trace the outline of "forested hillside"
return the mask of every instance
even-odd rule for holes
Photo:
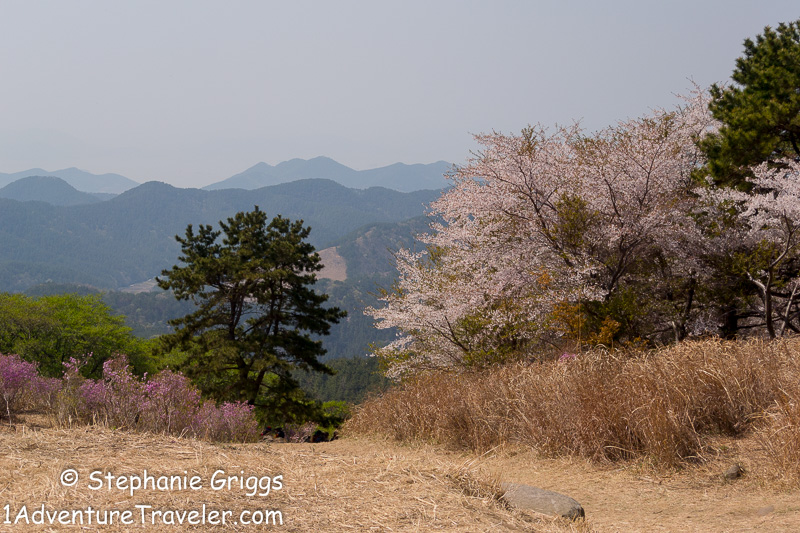
[[[301,374],[299,378],[305,389],[317,399],[325,400],[359,401],[368,390],[385,386],[385,380],[378,375],[377,360],[371,358],[364,360],[372,345],[385,345],[395,337],[395,330],[377,330],[373,328],[373,320],[364,314],[364,308],[378,304],[377,295],[379,289],[388,287],[396,276],[391,250],[415,245],[414,235],[426,231],[428,218],[421,216],[399,222],[369,224],[344,236],[334,243],[347,264],[348,278],[343,281],[320,279],[315,289],[329,295],[328,305],[347,310],[348,316],[339,323],[332,326],[330,335],[323,339],[326,354],[322,359],[337,370],[337,376]],[[191,302],[176,300],[170,293],[162,291],[131,293],[116,291],[100,291],[94,287],[72,284],[45,283],[30,287],[24,292],[31,297],[72,293],[83,295],[101,293],[102,301],[117,315],[124,315],[126,324],[136,336],[146,339],[172,332],[167,321],[186,315],[195,309]]]
[[[0,198],[22,201],[42,201],[53,205],[66,206],[96,203],[102,199],[96,195],[79,191],[61,178],[50,176],[31,176],[16,181],[0,188]]]
[[[179,249],[173,237],[184,232],[187,225],[214,224],[238,211],[252,209],[255,204],[269,214],[304,220],[312,229],[310,240],[319,250],[365,224],[380,222],[395,222],[421,215],[426,205],[438,195],[437,190],[403,193],[381,188],[361,190],[349,189],[328,180],[304,180],[251,191],[239,190],[204,191],[196,189],[180,189],[158,182],[146,183],[109,200],[89,205],[55,206],[39,202],[23,202],[0,198],[0,291],[20,291],[44,281],[87,284],[104,289],[113,289],[150,279],[176,262]]]
[[[395,336],[392,330],[375,330],[372,326],[373,320],[362,313],[365,308],[377,304],[377,291],[389,286],[397,275],[392,254],[392,250],[415,245],[414,235],[427,231],[427,217],[422,216],[398,222],[369,224],[350,233],[334,243],[347,265],[347,279],[343,281],[319,279],[316,289],[329,295],[329,304],[348,310],[348,317],[332,328],[331,335],[324,340],[328,353],[326,359],[361,356],[367,353],[371,343],[383,344]],[[194,309],[190,302],[175,300],[169,293],[156,289],[152,292],[131,293],[114,290],[104,290],[88,285],[49,282],[30,286],[24,292],[30,296],[38,296],[69,293],[85,294],[102,293],[104,302],[117,314],[125,315],[127,324],[137,336],[148,338],[171,331],[167,321],[182,316]]]

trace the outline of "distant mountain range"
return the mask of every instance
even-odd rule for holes
[[[212,224],[257,205],[271,217],[279,214],[292,219],[303,219],[312,229],[309,240],[318,250],[331,246],[349,233],[367,224],[397,222],[422,215],[426,205],[438,197],[439,192],[430,190],[405,193],[378,187],[361,190],[347,188],[330,180],[308,179],[254,190],[230,189],[211,191],[176,188],[160,182],[149,182],[129,190],[109,200],[78,205],[55,205],[39,202],[0,198],[0,291],[20,291],[48,280],[58,283],[81,283],[107,289],[123,287],[150,279],[177,262],[179,248],[174,239],[175,234],[183,235],[188,224]],[[36,178],[17,185],[19,189],[4,187],[3,192],[27,198],[23,193],[27,185],[31,191],[55,186],[65,198],[78,192],[64,183]]]
[[[411,192],[419,190],[442,189],[448,185],[444,175],[452,166],[444,161],[427,164],[408,164],[398,163],[384,167],[360,171],[355,170],[326,157],[317,157],[308,160],[294,159],[273,166],[263,162],[231,177],[202,188],[209,191],[234,188],[252,190],[299,180],[315,178],[332,180],[348,188],[365,189],[372,187],[382,187],[402,192]],[[118,174],[107,174],[97,175],[75,168],[51,171],[36,168],[11,174],[0,173],[0,188],[24,178],[35,177],[56,177],[62,179],[78,191],[94,194],[103,200],[136,187],[141,184]],[[4,197],[12,198],[11,194],[21,194],[15,191]]]
[[[46,176],[60,178],[79,191],[85,192],[96,193],[119,194],[140,184],[119,174],[107,174],[97,175],[75,168],[71,168],[54,171],[47,171],[40,168],[36,168],[12,174],[0,173],[0,188],[23,178],[35,176],[42,177]]]
[[[225,180],[204,187],[205,190],[216,190],[228,188],[254,189],[309,178],[318,178],[329,179],[350,188],[362,189],[377,186],[404,192],[428,189],[441,189],[447,186],[447,182],[443,175],[451,169],[452,164],[442,161],[429,164],[415,164],[409,165],[400,163],[373,169],[358,171],[325,157],[318,157],[307,160],[293,159],[274,166],[262,162]]]
[[[63,179],[52,176],[31,176],[20,179],[0,188],[0,197],[20,201],[39,201],[59,206],[69,206],[95,203],[109,198],[102,197],[103,193],[87,193],[78,191]]]
[[[105,291],[104,299],[116,312],[128,315],[128,324],[140,335],[148,337],[170,331],[167,321],[191,311],[192,305],[178,301],[154,286],[153,278],[178,262],[179,247],[173,236],[184,234],[187,225],[213,224],[258,205],[269,217],[279,214],[292,219],[301,219],[312,228],[309,240],[319,251],[326,267],[320,274],[316,289],[330,295],[329,303],[347,311],[349,316],[331,329],[331,335],[324,340],[328,358],[359,356],[368,352],[370,343],[388,343],[396,333],[392,330],[375,330],[363,308],[376,305],[376,287],[389,287],[397,275],[391,251],[401,247],[422,248],[413,236],[427,230],[426,205],[438,197],[439,191],[427,190],[405,193],[379,187],[364,189],[347,188],[331,180],[307,179],[252,190],[236,189],[213,190],[181,189],[156,181],[140,185],[102,202],[92,194],[80,192],[60,178],[31,176],[0,188],[0,291],[42,293]]]

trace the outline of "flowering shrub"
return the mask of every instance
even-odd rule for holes
[[[227,402],[217,407],[212,401],[206,401],[197,412],[194,425],[194,431],[197,436],[211,440],[228,441],[250,441],[257,440],[260,436],[257,423],[253,413],[253,407],[243,402]]]
[[[57,422],[66,425],[71,425],[73,420],[80,420],[85,410],[80,399],[83,396],[78,392],[87,380],[79,373],[83,363],[74,358],[70,358],[67,362],[63,363],[64,372],[60,381],[60,389],[58,392],[54,408],[51,412],[54,416]],[[91,357],[92,353],[87,355]]]
[[[79,371],[85,363],[72,359],[64,364],[65,371],[62,379],[38,377],[36,364],[27,362],[16,355],[0,355],[0,392],[8,415],[23,400],[32,406],[47,408],[61,424],[69,424],[73,422],[94,423],[114,427],[178,435],[189,435],[212,440],[245,442],[257,440],[259,436],[258,425],[251,406],[244,403],[224,403],[218,406],[212,401],[202,401],[200,393],[185,376],[166,370],[150,378],[146,376],[141,379],[133,375],[126,356],[120,354],[104,362],[102,379],[94,380],[83,377]]]
[[[37,364],[22,360],[18,355],[6,355],[0,354],[0,395],[3,399],[6,413],[10,421],[12,410],[16,409],[20,404],[26,403],[32,406],[38,404],[49,406],[53,397],[59,386],[58,380],[44,378],[39,376],[37,370]]]
[[[62,385],[62,380],[55,378],[47,378],[40,376],[35,377],[37,378],[29,382],[28,388],[30,393],[29,403],[31,408],[41,408],[50,411],[56,406]]]
[[[87,417],[91,420],[109,425],[109,419],[106,407],[107,398],[109,393],[108,389],[103,381],[86,380],[80,384],[77,391],[78,405],[77,411],[79,415],[94,415]]]
[[[140,413],[145,400],[145,384],[133,375],[128,364],[127,356],[118,355],[104,362],[102,381],[96,381],[104,386],[98,390],[104,400],[103,408],[105,412],[106,424],[116,427],[133,428],[138,422]],[[90,393],[95,391],[85,391]]]
[[[96,381],[87,379],[77,389],[80,418],[113,426],[178,435],[190,435],[211,440],[226,441],[254,441],[259,437],[258,426],[251,406],[241,403],[225,403],[219,406],[212,401],[202,401],[200,393],[185,376],[166,370],[149,379],[139,379],[133,375],[125,355],[118,355],[104,363],[103,378]]]
[[[144,429],[151,431],[163,431],[167,433],[183,433],[189,428],[195,428],[196,413],[201,402],[200,394],[198,390],[192,386],[188,378],[180,374],[165,370],[148,380],[144,385],[144,399],[141,405],[141,416],[139,422]]]

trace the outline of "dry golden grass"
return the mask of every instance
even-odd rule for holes
[[[588,353],[568,362],[518,363],[474,373],[432,373],[423,375],[363,404],[346,428],[351,434],[382,434],[399,441],[425,441],[477,452],[508,444],[527,446],[550,456],[574,455],[602,461],[635,459],[661,467],[672,467],[701,461],[714,452],[710,439],[715,435],[740,436],[756,430],[766,443],[777,476],[800,475],[800,340],[725,342],[714,340],[684,343],[658,351],[639,353]]]
[[[800,357],[795,357],[783,370],[778,397],[755,423],[757,430],[757,437],[769,454],[775,475],[790,484],[800,484]]]
[[[718,452],[702,464],[676,470],[654,470],[633,462],[599,464],[589,459],[576,457],[542,458],[532,450],[513,449],[488,455],[481,466],[488,471],[501,473],[504,480],[522,482],[568,494],[578,500],[583,506],[594,531],[635,533],[734,532],[755,531],[800,532],[800,498],[797,490],[784,486],[776,486],[765,468],[766,455],[759,442],[751,437],[737,438],[717,437],[712,440]],[[733,462],[745,466],[746,474],[736,481],[727,481],[722,474]]]
[[[320,444],[215,444],[195,440],[87,427],[69,429],[32,426],[32,417],[22,417],[26,425],[0,426],[0,507],[8,503],[14,512],[27,503],[31,512],[44,502],[47,509],[135,509],[134,505],[150,505],[159,510],[192,510],[206,504],[209,508],[234,511],[265,509],[281,510],[284,526],[149,526],[48,526],[3,524],[5,512],[0,512],[0,531],[230,531],[274,530],[278,531],[383,532],[454,532],[534,531],[548,533],[649,532],[800,531],[800,508],[797,492],[771,490],[759,471],[767,453],[754,438],[715,437],[711,445],[718,451],[705,463],[690,469],[655,472],[635,463],[599,464],[588,459],[569,457],[543,459],[532,451],[510,446],[497,448],[479,456],[422,445],[408,446],[375,439],[347,438]],[[584,505],[588,522],[570,523],[508,509],[496,500],[497,481],[526,483],[570,495]],[[157,475],[186,473],[202,477],[205,488],[199,491],[138,491],[133,497],[121,491],[89,491],[87,476],[96,469],[121,475],[142,474],[145,469]],[[258,476],[283,475],[284,488],[265,497],[249,497],[242,490],[214,491],[206,485],[215,469]],[[744,464],[747,474],[736,482],[725,481],[720,474],[732,461]],[[69,467],[78,471],[82,481],[70,489],[59,484],[60,473]]]
[[[195,440],[87,427],[69,429],[32,426],[30,416],[25,423],[0,427],[0,505],[9,505],[12,522],[23,505],[27,505],[29,516],[44,503],[47,511],[87,509],[133,511],[133,525],[42,525],[5,524],[5,507],[0,514],[0,531],[120,531],[141,530],[139,505],[151,505],[153,509],[186,511],[203,508],[233,511],[226,525],[184,526],[149,525],[148,530],[252,531],[260,527],[233,523],[243,510],[280,510],[284,525],[265,528],[286,531],[352,531],[356,532],[425,531],[459,532],[484,531],[591,531],[586,523],[570,524],[509,509],[497,500],[497,479],[483,472],[467,458],[366,440],[349,439],[317,444],[214,444]],[[141,490],[133,494],[120,490],[91,490],[90,473],[96,470],[125,476],[149,474],[199,476],[204,487],[200,490]],[[212,490],[210,480],[218,468],[234,475],[244,472],[244,476],[283,476],[283,488],[263,497],[247,495],[248,489]],[[72,467],[80,476],[75,487],[64,487],[59,480],[62,472]]]
[[[469,532],[489,531],[598,532],[627,531],[800,531],[800,507],[797,490],[800,473],[800,341],[728,343],[707,341],[647,354],[591,355],[566,363],[509,366],[478,374],[427,375],[366,404],[348,427],[348,437],[326,444],[222,444],[94,427],[53,428],[47,416],[23,415],[0,427],[0,531],[141,531],[139,504],[161,511],[219,510],[232,512],[225,525],[185,526],[150,525],[149,530],[249,531],[259,529],[294,531],[418,531]],[[530,484],[572,496],[585,507],[588,522],[568,523],[507,508],[498,498],[500,481]],[[47,510],[131,510],[133,525],[36,525],[4,524],[8,508],[12,521],[25,504],[30,515],[44,503]],[[201,490],[140,490],[133,495],[123,490],[90,490],[88,475],[95,470],[120,476],[143,475],[145,469],[152,475],[199,476]],[[282,476],[283,488],[261,497],[235,486],[230,490],[212,490],[209,483],[215,470],[246,477]],[[243,511],[280,510],[284,526],[260,527],[235,523]],[[744,478],[727,482],[721,474],[734,462],[745,467]],[[71,467],[81,476],[75,487],[63,487],[58,476]],[[354,437],[355,433],[388,435],[392,438]],[[448,445],[440,449],[423,443],[431,441]],[[391,440],[415,441],[412,447]]]

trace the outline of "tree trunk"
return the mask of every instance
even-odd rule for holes
[[[729,303],[724,305],[720,310],[722,319],[721,336],[723,339],[730,340],[736,339],[738,331],[738,313],[736,303]]]

